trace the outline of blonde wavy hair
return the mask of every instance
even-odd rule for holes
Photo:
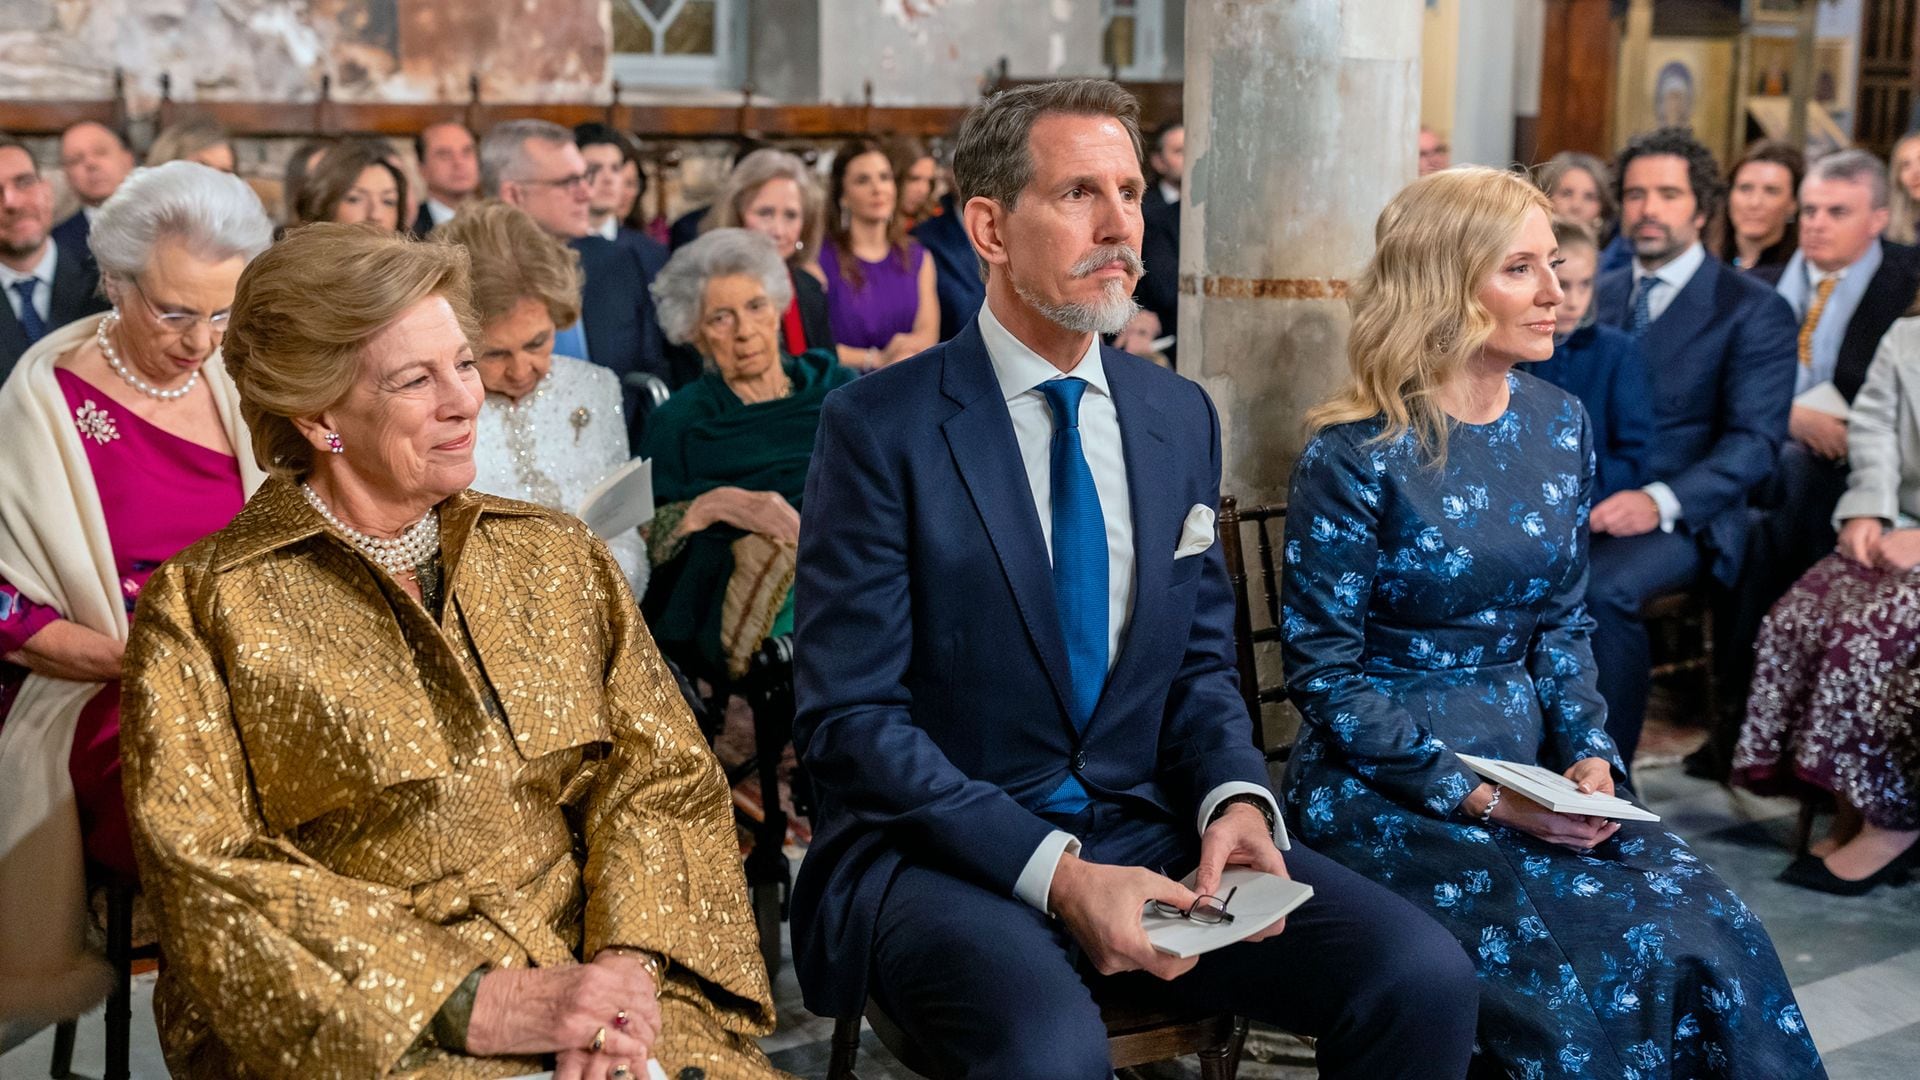
[[[465,205],[452,220],[432,230],[430,240],[464,248],[470,257],[472,305],[483,327],[511,315],[522,299],[534,299],[543,305],[557,327],[569,327],[579,320],[584,279],[577,253],[544,231],[530,214],[506,203],[489,199]]]
[[[1494,321],[1476,295],[1509,251],[1510,244],[1532,210],[1551,216],[1550,200],[1524,177],[1488,167],[1460,167],[1436,172],[1407,186],[1388,205],[1376,222],[1376,251],[1350,290],[1349,377],[1345,386],[1306,415],[1308,436],[1338,424],[1381,418],[1383,424],[1373,443],[1395,442],[1411,431],[1422,453],[1436,466],[1445,462],[1448,420],[1438,394],[1477,355],[1494,330]]]

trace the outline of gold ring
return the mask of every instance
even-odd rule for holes
[[[591,1052],[596,1053],[600,1052],[603,1048],[605,1044],[607,1035],[607,1029],[603,1026],[598,1029],[591,1043],[589,1048]]]

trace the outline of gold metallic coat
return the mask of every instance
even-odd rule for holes
[[[619,566],[577,519],[469,491],[441,505],[445,599],[439,620],[330,530],[288,481],[271,480],[227,529],[188,549],[153,575],[140,603],[126,659],[123,737],[128,809],[165,956],[155,1001],[167,1060],[175,1075],[199,1077],[508,1077],[549,1067],[535,1058],[477,1060],[440,1050],[427,1032],[438,1007],[476,966],[569,965],[612,945],[647,950],[669,957],[658,1057],[670,1077],[695,1064],[712,1080],[776,1075],[751,1039],[772,1029],[774,1010],[750,912],[725,782],[635,610]]]

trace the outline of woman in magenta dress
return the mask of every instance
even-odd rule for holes
[[[0,430],[7,432],[0,478],[0,791],[7,792],[8,812],[0,818],[0,1017],[62,1018],[83,1012],[105,988],[102,966],[84,950],[84,866],[125,878],[135,873],[119,781],[119,679],[122,650],[141,589],[159,564],[228,522],[264,477],[253,461],[237,397],[216,355],[240,272],[271,240],[272,226],[245,182],[196,163],[177,162],[136,172],[103,207],[93,223],[91,242],[113,311],[51,330],[27,352],[0,393]]]
[[[841,145],[835,155],[829,186],[827,239],[821,245],[820,266],[826,280],[828,316],[842,365],[869,371],[911,356],[936,344],[939,332],[939,312],[934,265],[923,246],[906,237],[898,211],[898,190],[887,154],[877,141],[857,137]]]

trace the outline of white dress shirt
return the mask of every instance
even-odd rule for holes
[[[1654,271],[1647,270],[1637,257],[1632,264],[1633,290],[1629,295],[1629,320],[1634,298],[1646,276],[1657,277],[1648,296],[1650,320],[1658,320],[1705,262],[1707,255],[1702,244],[1698,240],[1680,255],[1664,266]],[[1670,487],[1662,481],[1652,481],[1641,489],[1653,499],[1658,509],[1661,531],[1671,533],[1682,515],[1682,507]]]
[[[457,209],[442,202],[436,198],[430,196],[426,201],[426,208],[431,222],[435,228],[453,219],[457,213]]]
[[[1118,656],[1132,609],[1135,561],[1131,523],[1131,502],[1116,406],[1104,370],[1098,337],[1091,338],[1086,352],[1069,373],[1061,371],[1015,337],[995,316],[990,299],[980,310],[979,327],[1012,422],[1047,551],[1051,560],[1051,450],[1055,427],[1052,410],[1038,385],[1054,379],[1077,377],[1088,383],[1078,414],[1082,446],[1101,505],[1108,550],[1108,663],[1110,672]],[[1063,830],[1055,830],[1036,848],[1015,884],[1015,897],[1045,912],[1052,879],[1062,853],[1079,853],[1081,841]],[[1202,830],[1220,802],[1235,794],[1259,795],[1279,815],[1269,791],[1256,785],[1236,782],[1220,785],[1202,800],[1197,825]],[[1276,840],[1285,847],[1284,829],[1276,828]]]
[[[1169,206],[1177,205],[1181,201],[1182,191],[1180,187],[1161,181],[1158,185],[1162,197]]]
[[[617,241],[620,227],[620,220],[610,214],[600,225],[595,227],[595,233],[608,241]]]
[[[16,320],[21,320],[21,296],[14,288],[17,283],[30,279],[36,281],[33,296],[34,309],[48,330],[55,329],[50,322],[51,289],[57,261],[57,243],[49,238],[45,253],[30,271],[22,272],[0,263],[0,287],[5,293]]]

